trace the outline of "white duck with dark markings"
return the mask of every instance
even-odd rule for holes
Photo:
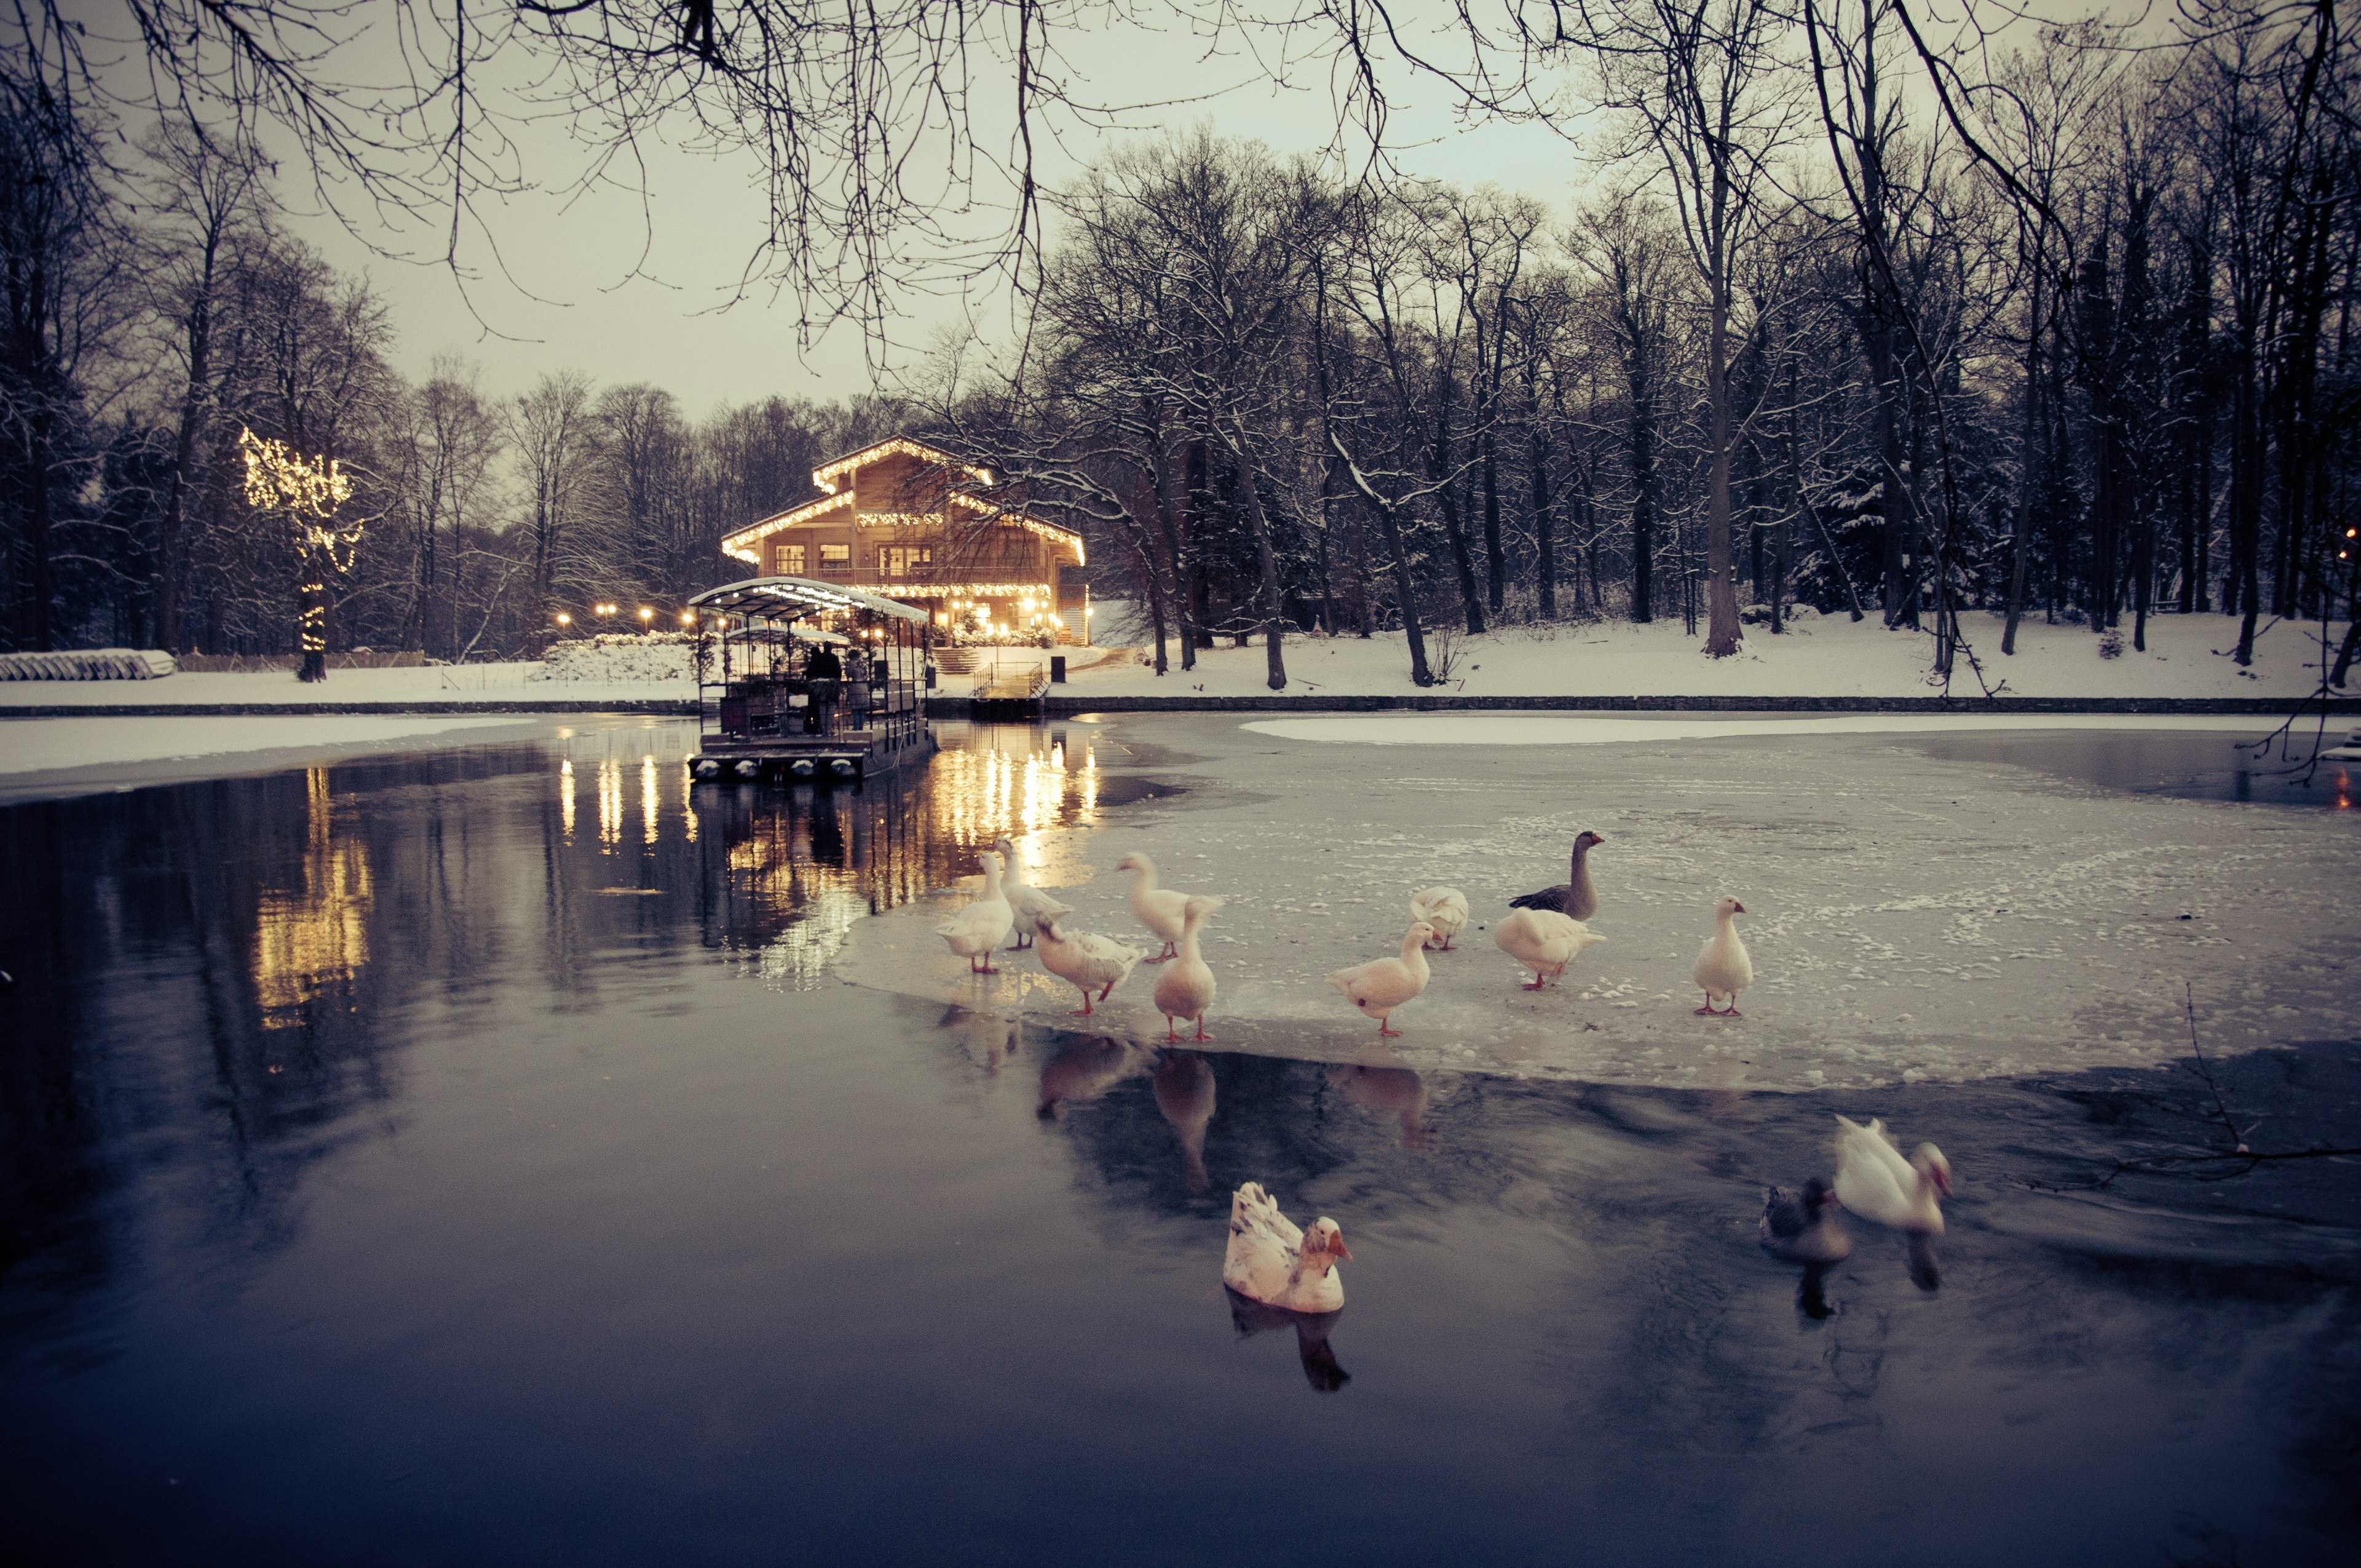
[[[1337,1310],[1345,1304],[1342,1279],[1334,1264],[1353,1259],[1335,1222],[1322,1215],[1306,1233],[1289,1221],[1258,1183],[1247,1182],[1235,1191],[1223,1277],[1224,1286],[1253,1300],[1299,1312],[1321,1313]]]

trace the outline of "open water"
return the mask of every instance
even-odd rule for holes
[[[837,956],[857,923],[967,874],[994,831],[1064,832],[1186,806],[1185,784],[1124,766],[1089,730],[977,732],[920,775],[845,795],[686,786],[682,727],[618,720],[533,741],[0,808],[0,1510],[15,1559],[60,1563],[2332,1563],[2361,1561],[2361,1183],[2345,1160],[2114,1170],[2213,1146],[2211,1091],[2185,1064],[1808,1094],[1655,1088],[1179,1050],[846,981]],[[1754,1245],[1761,1185],[1821,1170],[1832,1109],[1941,1143],[1960,1179],[1934,1289],[1913,1282],[1901,1238],[1856,1221],[1856,1251],[1815,1296]],[[1218,1287],[1228,1191],[1254,1179],[1299,1218],[1336,1217],[1354,1253],[1343,1315],[1323,1326],[1242,1313]],[[2361,1046],[2313,1038],[2216,1063],[2222,1092],[2279,1147],[2355,1140]]]

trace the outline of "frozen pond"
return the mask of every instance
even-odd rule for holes
[[[2045,738],[1864,733],[1438,749],[1288,739],[1206,718],[962,734],[926,776],[845,795],[685,785],[686,728],[626,720],[419,756],[0,808],[0,1507],[38,1561],[1205,1563],[2347,1563],[2361,1560],[2361,1188],[2350,1161],[2172,1165],[2218,1140],[2186,1056],[2185,980],[2224,1093],[2267,1150],[2356,1142],[2352,814],[2138,792],[2008,749]],[[973,983],[927,931],[994,832],[1012,831],[1093,927],[1127,935],[1114,861],[1149,847],[1179,885],[1224,893],[1216,1053],[1158,1051],[1139,976],[1104,1030],[1077,1033],[1027,958]],[[1398,939],[1411,887],[1455,880],[1488,922],[1503,895],[1556,880],[1576,829],[1598,828],[1602,931],[1562,989],[1529,998],[1485,933],[1447,957],[1390,1051],[1316,977]],[[1816,1300],[1752,1243],[1761,1185],[1821,1170],[1832,1110],[1941,1143],[1960,1180],[1935,1290],[1912,1284],[1899,1238],[1868,1224]],[[1237,1319],[1218,1284],[1228,1190],[1247,1179],[1346,1231],[1348,1304],[1325,1338]],[[1686,970],[1722,885],[1743,893],[1761,976],[1741,1025],[1692,1018]]]
[[[2125,718],[2015,734],[1935,718],[1681,719],[1488,715],[1235,720],[1213,717],[1126,720],[1095,730],[1093,772],[1168,784],[1172,795],[1025,845],[1028,878],[1075,906],[1074,928],[1137,935],[1115,865],[1132,850],[1152,853],[1166,885],[1229,898],[1205,939],[1222,987],[1218,1036],[1226,1048],[1359,1063],[1378,1040],[1321,977],[1399,947],[1412,892],[1437,883],[1465,891],[1476,922],[1397,1024],[1387,1063],[1651,1085],[1796,1090],[2159,1064],[2187,1051],[2193,1020],[2206,1048],[2229,1051],[2352,1034],[2361,913],[2351,894],[2361,814],[2333,808],[2344,767],[2324,763],[2312,795],[2331,810],[2262,810],[2216,796],[2255,721],[2206,718],[2180,731],[2136,730]],[[975,886],[862,925],[846,954],[845,976],[884,988],[1050,1017],[1074,1005],[1074,992],[1028,962],[972,982],[932,930]],[[1512,896],[1565,880],[1569,842],[1586,828],[1608,839],[1591,858],[1604,936],[1551,992],[1522,992],[1529,973],[1495,948],[1488,928]],[[1723,893],[1741,897],[1757,977],[1743,1025],[1697,1018],[1689,970]],[[1144,983],[1115,996],[1100,1025],[1145,1044],[1165,1033]],[[2130,754],[2141,783],[2187,785],[2137,794],[2097,781]]]

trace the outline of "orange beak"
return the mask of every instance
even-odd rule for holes
[[[1328,1250],[1333,1257],[1344,1261],[1352,1261],[1353,1257],[1346,1246],[1341,1234],[1340,1232],[1332,1238]]]

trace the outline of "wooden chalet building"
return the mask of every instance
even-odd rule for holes
[[[961,486],[992,487],[992,474],[908,438],[895,437],[843,455],[813,471],[813,481],[828,495],[756,521],[722,539],[723,553],[755,566],[758,574],[855,587],[926,609],[941,630],[1005,628],[1012,640],[1049,630],[1061,641],[1087,641],[1090,608],[1080,571],[1086,564],[1083,540],[1071,530],[1029,516],[1007,499],[982,499]]]

